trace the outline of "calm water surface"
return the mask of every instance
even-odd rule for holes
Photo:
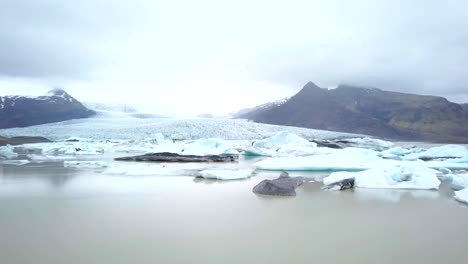
[[[295,198],[276,198],[257,196],[250,190],[264,178],[276,178],[278,174],[265,172],[246,180],[226,182],[197,179],[181,176],[162,177],[158,176],[108,176],[89,170],[64,169],[61,164],[45,164],[33,166],[0,166],[0,263],[11,264],[24,263],[272,263],[465,263],[468,258],[468,207],[453,201],[453,192],[443,185],[441,191],[403,191],[358,189],[353,191],[331,192],[320,190],[320,183],[309,183],[299,187]],[[244,162],[243,168],[252,163]]]

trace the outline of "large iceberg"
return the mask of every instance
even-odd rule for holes
[[[366,188],[376,188],[399,189],[439,189],[440,181],[437,177],[438,171],[428,168],[415,165],[416,166],[404,165],[406,166],[394,165],[391,166],[387,166],[377,167],[367,170],[359,172],[336,172],[325,178],[323,181],[325,185],[329,185],[345,179],[355,179],[355,187]]]
[[[468,188],[466,188],[460,191],[456,191],[455,193],[455,197],[454,198],[459,201],[465,203],[467,203],[468,205]]]
[[[196,175],[199,177],[207,178],[208,179],[229,180],[235,180],[248,178],[252,176],[254,172],[254,170],[250,169],[232,170],[224,169],[212,169],[208,170],[205,170],[201,171]]]

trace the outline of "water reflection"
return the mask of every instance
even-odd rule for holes
[[[63,167],[63,163],[59,162],[48,162],[50,163],[35,164],[31,164],[19,166],[13,165],[0,165],[0,178],[3,183],[16,183],[20,184],[27,181],[34,180],[45,182],[54,188],[61,188],[65,185],[78,174],[78,171],[72,169],[68,169]]]

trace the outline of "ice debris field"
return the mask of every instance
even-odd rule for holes
[[[194,139],[160,133],[154,133],[148,136],[152,130],[136,132],[140,137],[129,139],[132,129],[139,130],[143,127],[125,128],[121,138],[117,136],[118,131],[96,132],[101,129],[98,125],[85,134],[86,127],[80,128],[80,121],[62,122],[67,128],[51,137],[45,132],[60,128],[55,124],[46,126],[27,128],[16,132],[36,136],[48,136],[57,140],[53,142],[0,147],[0,165],[11,166],[27,166],[34,163],[55,162],[62,163],[64,167],[82,170],[93,170],[106,175],[184,176],[199,177],[217,180],[240,180],[255,176],[260,171],[312,171],[329,172],[328,176],[322,179],[324,186],[331,186],[330,190],[341,190],[350,187],[372,189],[418,189],[436,192],[443,181],[455,191],[454,199],[468,204],[468,150],[466,146],[458,145],[445,145],[427,148],[394,146],[394,143],[372,138],[315,130],[303,130],[299,135],[291,131],[275,131],[279,127],[248,123],[243,128],[242,123],[248,121],[224,121],[220,124],[213,120],[205,121],[217,123],[213,129],[189,128],[198,131],[198,136],[227,134],[226,138],[212,137]],[[240,167],[236,162],[220,165],[212,163],[171,164],[144,162],[119,162],[112,158],[126,156],[132,153],[142,154],[149,153],[173,153],[181,155],[234,155],[246,159],[258,159],[249,167]],[[78,137],[64,137],[65,131],[71,126],[81,129]],[[229,127],[219,130],[224,132],[206,132],[215,131],[227,123],[239,127]],[[6,135],[17,135],[10,129],[0,132]],[[324,147],[322,141],[332,142],[334,147]],[[156,121],[172,123],[177,121]],[[184,122],[190,127],[189,121]],[[235,133],[245,133],[240,136]],[[230,130],[238,131],[233,134]]]

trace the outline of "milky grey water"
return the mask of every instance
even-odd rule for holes
[[[468,258],[468,207],[453,200],[453,192],[445,186],[439,191],[403,191],[358,189],[353,191],[331,192],[320,190],[320,183],[309,183],[298,188],[296,198],[259,197],[251,192],[252,187],[263,179],[277,177],[276,173],[266,172],[246,180],[227,182],[196,179],[180,176],[163,177],[159,176],[108,176],[89,170],[64,169],[59,163],[31,166],[0,166],[0,263],[10,264],[23,263],[276,263],[465,263]]]

